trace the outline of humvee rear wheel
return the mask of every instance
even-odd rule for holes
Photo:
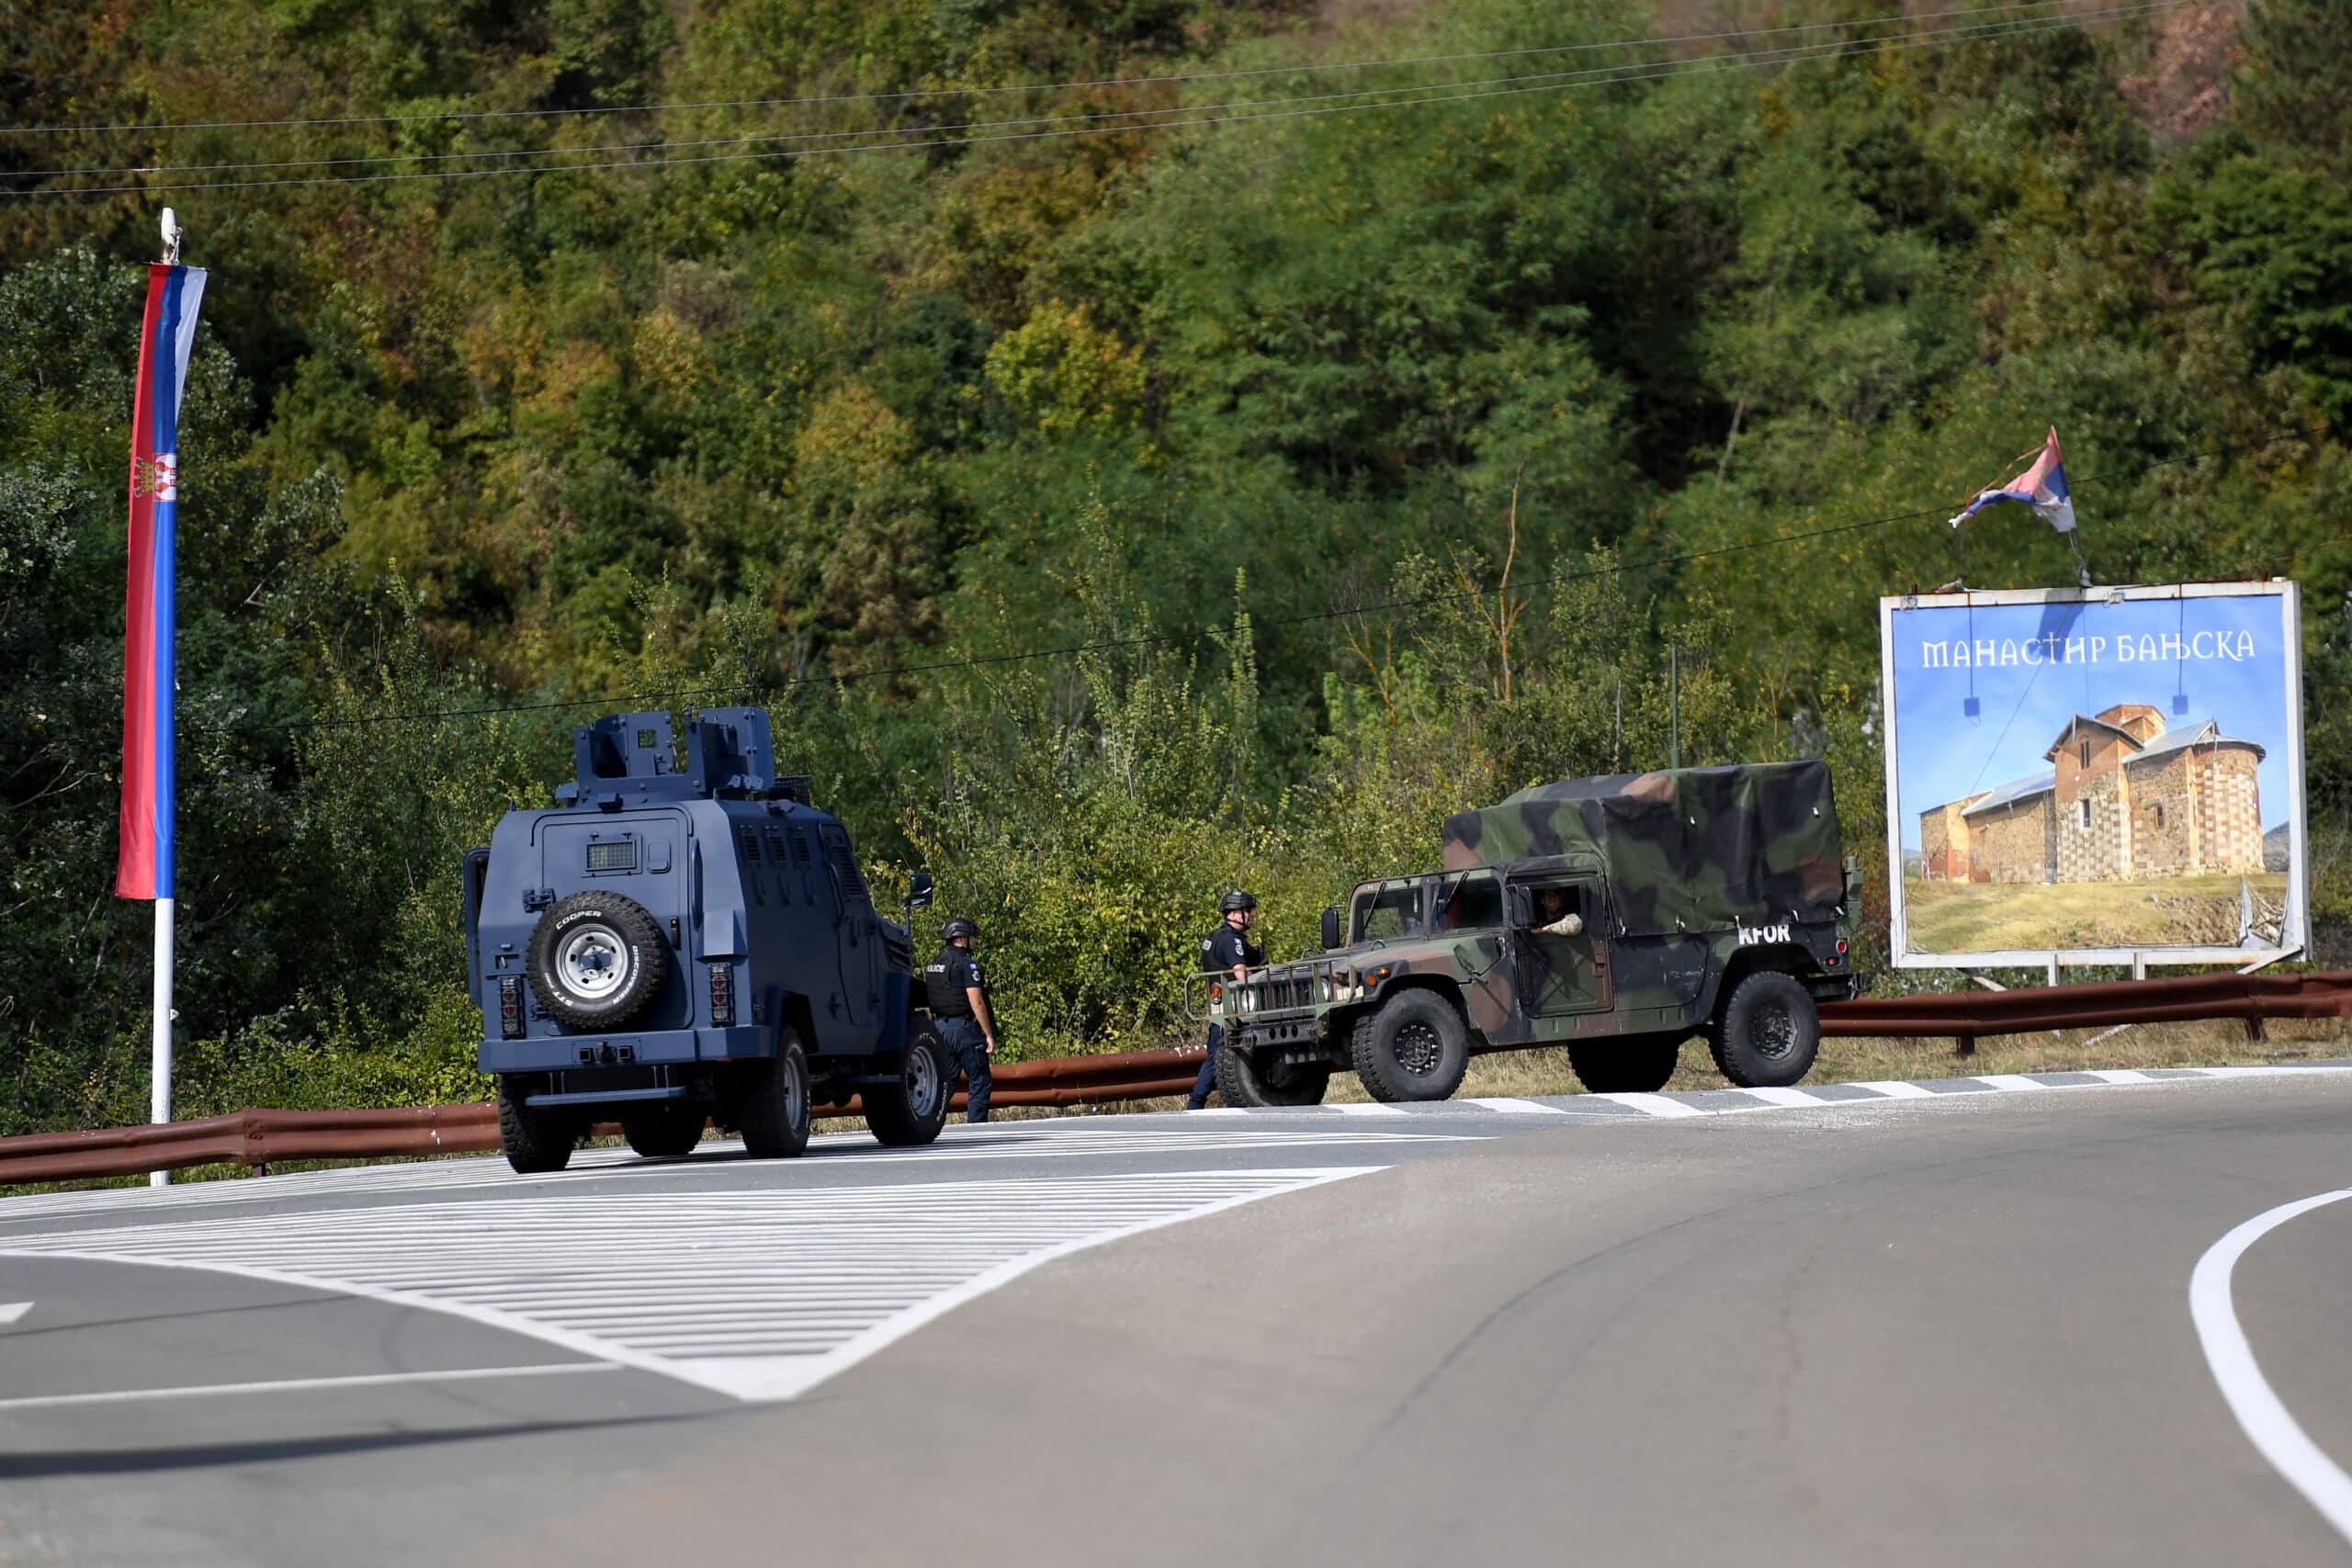
[[[1220,1048],[1215,1068],[1215,1083],[1225,1104],[1235,1107],[1293,1107],[1320,1104],[1325,1097],[1332,1070],[1328,1065],[1304,1064],[1261,1065],[1250,1051],[1227,1045]]]
[[[1723,1009],[1710,1041],[1716,1066],[1732,1084],[1745,1088],[1792,1086],[1804,1078],[1816,1058],[1821,1028],[1815,1005],[1807,989],[1792,976],[1775,971],[1761,971],[1742,978]]]
[[[526,975],[544,1010],[570,1029],[593,1030],[618,1027],[640,1011],[662,990],[670,962],[670,951],[651,914],[634,899],[612,892],[574,893],[555,902],[534,926],[528,944]]]
[[[795,1031],[787,1027],[780,1030],[777,1054],[769,1060],[741,1064],[732,1109],[748,1153],[755,1158],[795,1157],[803,1152],[809,1137],[811,1115],[810,1077],[806,1054]]]
[[[677,1157],[692,1153],[699,1144],[707,1118],[706,1111],[668,1103],[652,1109],[631,1111],[621,1116],[623,1135],[631,1149],[641,1157]]]
[[[530,1076],[499,1075],[497,1102],[502,1146],[512,1168],[518,1174],[537,1174],[563,1170],[579,1137],[579,1124],[575,1117],[554,1108],[526,1106],[526,1100],[541,1080]]]
[[[1461,1017],[1445,999],[1425,989],[1411,989],[1394,996],[1374,1012],[1357,1021],[1351,1042],[1351,1062],[1366,1089],[1375,1100],[1385,1102],[1441,1100],[1450,1097],[1461,1084],[1468,1061],[1466,1029]]]
[[[1669,1081],[1679,1063],[1680,1040],[1672,1038],[1639,1037],[1572,1043],[1567,1047],[1570,1065],[1586,1089],[1593,1093],[1655,1093]]]
[[[861,1085],[861,1097],[868,1127],[878,1142],[888,1146],[927,1145],[936,1140],[947,1119],[955,1070],[933,1027],[926,1023],[914,1034],[904,1055],[899,1078],[892,1083]]]

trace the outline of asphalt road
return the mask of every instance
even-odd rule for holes
[[[0,1563],[652,1563],[717,1554],[731,1562],[1355,1564],[1540,1560],[1646,1563],[2343,1563],[2352,1542],[2257,1445],[2224,1394],[2190,1309],[2190,1276],[2225,1234],[2279,1205],[2352,1186],[2352,1071],[2288,1070],[2109,1084],[2075,1075],[1766,1097],[1735,1094],[997,1124],[909,1156],[844,1138],[783,1165],[713,1154],[657,1165],[605,1156],[559,1178],[522,1180],[490,1160],[0,1201]],[[2352,1461],[2352,1201],[2285,1218],[2238,1258],[2222,1297],[2264,1384],[2326,1471]]]

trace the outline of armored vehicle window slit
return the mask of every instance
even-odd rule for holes
[[[853,901],[865,902],[869,897],[855,857],[843,832],[830,826],[822,829],[822,836],[828,858],[840,877],[846,896]]]
[[[769,859],[773,864],[780,899],[785,902],[790,902],[790,891],[786,867],[788,863],[783,831],[771,826],[766,831]]]
[[[748,829],[740,834],[741,855],[745,868],[744,879],[755,901],[763,905],[765,900],[760,866],[761,859],[756,835]]]

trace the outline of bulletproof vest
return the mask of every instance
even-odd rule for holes
[[[930,1010],[936,1018],[966,1018],[973,1015],[965,987],[955,981],[954,973],[967,954],[951,944],[944,947],[924,969],[923,977]]]

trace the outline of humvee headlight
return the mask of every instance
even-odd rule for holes
[[[1376,987],[1385,982],[1394,971],[1395,964],[1383,964],[1367,969],[1363,974],[1363,981],[1367,987]]]
[[[1209,1004],[1213,1010],[1221,1007],[1224,999],[1224,988],[1221,983],[1212,983],[1207,989]]]

